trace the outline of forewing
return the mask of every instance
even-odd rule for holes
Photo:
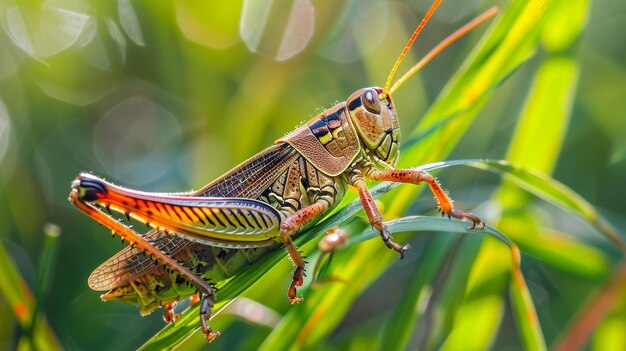
[[[281,143],[270,147],[258,154],[245,161],[235,168],[209,184],[197,192],[197,196],[218,197],[233,197],[255,199],[259,197],[281,174],[285,172],[298,155],[297,151],[287,143]]]

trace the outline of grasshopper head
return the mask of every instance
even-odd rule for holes
[[[371,87],[358,90],[350,96],[346,102],[349,110],[351,120],[357,131],[365,151],[370,157],[375,164],[388,168],[393,168],[397,161],[399,154],[399,144],[400,132],[398,119],[394,104],[389,93],[384,93],[383,88]]]

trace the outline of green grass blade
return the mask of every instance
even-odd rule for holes
[[[604,236],[624,251],[626,251],[626,243],[622,234],[597,212],[593,206],[568,187],[545,174],[515,165],[506,161],[497,161],[493,160],[489,161],[482,160],[475,163],[467,164],[474,167],[489,170],[501,174],[521,187],[541,198],[549,202],[581,217],[591,224],[595,228]]]
[[[510,284],[511,269],[510,250],[494,240],[484,240],[480,251],[472,265],[469,275],[469,280],[465,290],[463,303],[457,307],[454,319],[454,326],[449,335],[442,346],[442,350],[448,350],[469,349],[474,350],[489,349],[499,331],[502,317],[505,311],[506,300],[504,292]],[[488,255],[484,252],[497,254]]]
[[[527,319],[528,323],[523,327],[531,329],[533,337],[531,342],[526,344],[538,349],[545,348],[545,344],[538,324],[535,310],[520,269],[520,259],[519,252],[515,245],[506,237],[501,233],[490,227],[486,227],[482,233],[492,236],[508,246],[512,265],[513,279],[508,278],[511,282],[511,292],[513,297],[518,297],[517,306]],[[427,230],[423,223],[419,224],[422,220],[418,217],[408,217],[390,222],[389,227],[393,232],[413,230]],[[456,221],[447,221],[444,219],[435,219],[439,222],[436,229],[432,227],[427,229],[431,231],[437,231],[441,230],[453,233],[467,233],[463,223]],[[397,325],[393,324],[386,330],[391,330],[395,328],[402,328],[403,325],[399,318],[392,318],[391,321],[397,321]],[[393,349],[407,347],[403,344],[394,344],[392,338],[387,339],[393,347]],[[457,298],[463,296],[453,283],[449,290],[456,291]],[[427,349],[431,349],[439,344],[436,339],[429,344],[425,345]],[[450,328],[444,325],[441,334],[446,336]],[[465,278],[454,277],[450,280],[457,283]],[[442,306],[448,306],[450,301],[442,301]],[[465,264],[469,261],[461,259],[458,263]],[[456,312],[456,308],[451,308],[452,312]],[[435,220],[434,218],[429,218],[428,221]],[[470,232],[471,235],[479,232]],[[447,318],[448,324],[451,318]],[[473,259],[473,254],[469,256]],[[469,272],[466,268],[464,271]],[[451,303],[454,305],[459,303]]]
[[[49,223],[44,226],[44,238],[43,251],[41,255],[37,273],[37,281],[35,291],[35,297],[34,306],[32,312],[31,323],[28,328],[27,332],[28,338],[32,340],[36,329],[36,325],[38,321],[37,317],[40,312],[41,306],[47,294],[48,294],[54,273],[54,268],[56,265],[56,254],[58,247],[58,242],[61,230],[57,225]]]
[[[524,345],[526,350],[547,350],[543,334],[536,311],[534,307],[530,293],[521,271],[520,262],[520,254],[518,249],[514,245],[511,249],[513,256],[512,280],[510,284],[509,291],[511,298],[515,318],[520,336]]]
[[[423,250],[424,254],[419,260],[416,265],[415,271],[408,287],[400,300],[393,309],[383,330],[381,340],[378,346],[378,350],[397,350],[406,349],[412,335],[416,329],[423,330],[427,329],[417,324],[424,320],[423,319],[432,295],[432,286],[431,282],[435,281],[438,274],[442,268],[450,248],[450,241],[448,237],[444,236],[439,236],[427,241]],[[419,339],[424,339],[424,332],[420,332]]]
[[[376,240],[367,243],[367,248],[344,255],[346,261],[335,262],[333,265],[340,268],[336,274],[351,284],[329,284],[314,290],[307,291],[307,303],[292,308],[283,319],[281,323],[270,335],[261,349],[268,350],[297,348],[317,348],[334,329],[352,303],[357,293],[362,290],[361,282],[369,282],[380,274],[380,268],[388,264],[389,259],[393,260],[397,259],[391,251],[384,255],[380,254],[380,243]],[[413,216],[386,222],[391,233],[432,231],[441,232],[468,233],[467,222],[434,217],[425,217]],[[371,228],[351,236],[348,245],[359,243],[365,240],[379,237],[379,233]],[[468,232],[472,235],[483,232],[496,237],[511,246],[510,241],[503,235],[492,228],[488,227],[483,230]],[[381,344],[380,348],[391,349],[402,348],[401,344],[393,338],[387,337],[382,340],[389,340],[390,344]],[[370,250],[377,253],[378,259],[373,261],[367,254]],[[438,250],[442,253],[435,256],[441,259],[445,251]],[[432,276],[436,275],[437,270],[429,272]],[[429,281],[424,277],[424,284]],[[462,295],[457,291],[458,296]]]
[[[547,60],[538,71],[533,84],[530,89],[530,93],[519,121],[507,154],[507,160],[521,165],[547,173],[551,173],[561,149],[562,141],[568,127],[572,104],[578,73],[578,67],[572,59],[562,57]]]
[[[315,349],[335,330],[360,292],[383,273],[391,262],[397,260],[397,256],[390,252],[384,255],[380,254],[380,242],[373,240],[366,243],[351,247],[340,255],[334,255],[332,267],[341,267],[341,269],[333,269],[331,274],[341,276],[341,281],[321,284],[314,288],[304,290],[305,303],[291,307],[287,313],[261,346],[259,350],[281,350],[306,348]],[[374,252],[378,253],[379,260],[368,259]]]
[[[34,308],[34,300],[32,292],[19,273],[5,249],[4,245],[0,241],[0,294],[8,303],[21,328],[26,331],[31,325],[32,312]],[[32,337],[35,347],[39,350],[62,350],[59,342],[44,316],[39,315],[38,320],[33,331]],[[29,348],[32,347],[27,340],[23,339],[20,342],[20,347]]]

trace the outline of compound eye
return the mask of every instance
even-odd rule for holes
[[[362,101],[363,105],[368,112],[376,114],[380,114],[381,108],[379,99],[378,94],[375,89],[366,89],[362,95]]]

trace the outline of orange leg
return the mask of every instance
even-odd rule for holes
[[[477,226],[484,227],[484,223],[480,218],[473,214],[454,209],[452,202],[435,178],[425,171],[408,169],[394,170],[379,170],[370,166],[371,167],[364,167],[363,171],[366,178],[379,181],[388,181],[406,183],[419,184],[423,182],[427,183],[436,198],[439,209],[442,214],[449,217],[453,217],[458,219],[471,221],[472,225],[468,229],[473,229]]]
[[[163,317],[165,322],[169,324],[171,324],[175,322],[181,315],[182,314],[176,314],[174,310],[175,310],[175,306],[177,305],[177,302],[173,302],[173,303],[165,305],[165,307]]]
[[[305,224],[317,215],[328,209],[329,205],[325,201],[321,201],[300,209],[287,218],[280,226],[280,234],[288,252],[296,268],[293,274],[291,283],[288,290],[288,296],[291,304],[302,302],[304,299],[297,296],[297,287],[302,286],[305,273],[304,271],[306,262],[296,248],[291,237],[296,232]]]
[[[350,182],[358,191],[361,202],[371,224],[374,229],[378,230],[385,245],[390,249],[392,249],[400,254],[400,259],[404,258],[404,252],[410,249],[409,244],[402,246],[395,242],[383,223],[383,217],[376,205],[368,189],[364,179],[359,171],[355,171],[351,176]]]

